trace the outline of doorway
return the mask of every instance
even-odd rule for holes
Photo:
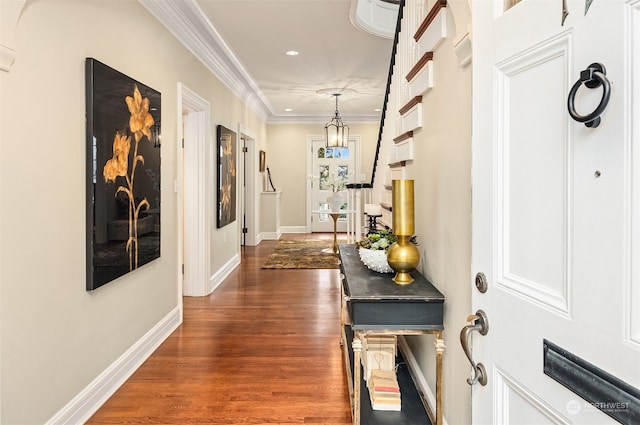
[[[237,131],[240,136],[239,163],[240,181],[239,207],[241,223],[239,240],[241,246],[254,246],[258,244],[258,231],[257,196],[259,184],[257,180],[258,174],[256,171],[258,167],[258,153],[256,147],[256,138],[253,132],[240,124]]]
[[[360,141],[358,136],[350,137],[347,148],[326,148],[323,136],[308,136],[307,141],[308,147],[307,174],[309,178],[307,189],[307,203],[308,207],[307,222],[307,228],[314,232],[332,232],[334,223],[329,213],[330,207],[327,198],[333,194],[336,182],[353,183],[360,172]],[[348,220],[352,219],[352,214],[342,214],[337,221],[337,232],[346,232],[348,227]],[[346,189],[340,185],[341,190],[338,192],[343,200],[341,209],[346,210],[354,209],[347,202],[348,198]]]
[[[178,257],[180,274],[182,278],[182,296],[204,296],[213,291],[209,284],[210,278],[209,263],[205,260],[210,258],[209,248],[210,244],[210,229],[208,217],[212,217],[213,203],[211,185],[213,181],[212,168],[207,166],[206,159],[212,157],[211,147],[213,138],[211,120],[211,108],[209,102],[178,82],[178,107],[181,112],[178,124],[178,175],[182,183],[175,182],[175,190],[178,194],[179,204],[179,218],[181,235],[178,239],[180,244]]]

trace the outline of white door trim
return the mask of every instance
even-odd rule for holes
[[[238,160],[241,176],[244,176],[245,184],[240,186],[239,206],[238,211],[246,215],[244,225],[249,229],[245,237],[245,245],[250,246],[256,246],[259,242],[258,237],[259,221],[258,223],[259,214],[256,213],[257,209],[256,206],[259,205],[259,192],[256,188],[260,187],[258,179],[258,173],[256,173],[257,165],[256,134],[253,131],[241,124],[238,124],[238,133],[240,136],[240,140],[244,138],[248,151],[245,157],[246,162]],[[239,225],[239,231],[242,232],[243,225]],[[242,235],[240,234],[238,240],[241,241]],[[246,198],[246,205],[243,204]],[[246,166],[246,170],[242,168]]]
[[[209,293],[209,272],[210,244],[211,234],[207,217],[212,217],[211,189],[210,185],[213,180],[211,167],[207,167],[207,161],[212,155],[211,149],[212,143],[211,106],[207,101],[182,84],[178,83],[178,177],[176,189],[181,188],[182,197],[179,196],[179,207],[178,216],[180,221],[178,240],[179,245],[178,272],[181,277],[183,296],[203,296]],[[184,273],[180,272],[184,263]]]

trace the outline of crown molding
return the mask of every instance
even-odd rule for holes
[[[234,94],[246,104],[248,108],[267,123],[326,123],[326,117],[300,115],[296,116],[283,114],[276,115],[270,102],[262,92],[249,73],[230,47],[199,6],[196,0],[138,0],[152,15],[211,71]],[[350,117],[348,122],[373,123],[379,122],[379,115],[363,115]],[[384,3],[384,0],[373,0],[377,3]]]
[[[274,116],[271,104],[262,93],[248,72],[198,5],[195,0],[167,0],[163,1],[151,0],[138,0],[142,5],[162,24],[217,77],[257,115],[266,121]]]

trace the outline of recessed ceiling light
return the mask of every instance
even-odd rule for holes
[[[376,108],[375,107],[374,112],[381,112],[381,108]]]
[[[299,52],[294,50],[289,50],[291,51],[287,51],[286,54],[290,56],[295,56],[299,54]]]
[[[293,111],[293,109],[291,108],[285,108],[284,111],[289,112]]]

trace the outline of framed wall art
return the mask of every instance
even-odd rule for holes
[[[161,93],[92,58],[87,58],[85,63],[86,91],[86,147],[87,151],[86,192],[86,290],[94,290],[160,257],[160,170],[160,144]]]
[[[218,124],[217,129],[217,167],[218,171],[217,176],[218,185],[217,202],[217,228],[221,228],[236,220],[236,147],[237,143],[236,138],[236,133]]]
[[[259,172],[264,172],[266,169],[266,153],[264,150],[260,150],[259,153]]]

